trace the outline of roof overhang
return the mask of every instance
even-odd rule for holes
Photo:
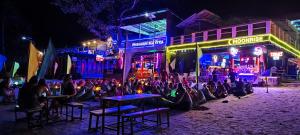
[[[150,36],[154,34],[157,36],[158,34],[162,34],[166,33],[166,19],[160,19],[162,20],[158,20],[146,22],[130,25],[122,26],[121,29],[133,32],[135,33],[139,33],[145,35]]]

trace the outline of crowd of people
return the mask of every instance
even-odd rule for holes
[[[46,96],[62,94],[70,96],[68,100],[78,100],[80,101],[101,99],[102,96],[119,96],[131,94],[149,93],[162,95],[162,104],[181,109],[189,109],[207,101],[220,98],[224,98],[230,94],[240,97],[253,92],[252,84],[244,80],[240,79],[236,82],[236,75],[231,71],[228,75],[228,79],[222,80],[218,80],[218,78],[215,74],[206,82],[199,81],[198,84],[195,79],[191,79],[175,74],[167,75],[169,74],[163,72],[160,77],[141,79],[130,78],[122,85],[122,81],[115,79],[102,79],[72,80],[72,75],[66,75],[62,81],[48,82],[44,79],[39,79],[35,76],[33,77],[20,88],[17,101],[18,105],[23,108],[44,107],[46,104]],[[5,100],[15,101],[14,91],[9,86],[9,78],[4,78],[0,85],[1,91],[5,98]],[[53,101],[51,107],[55,108],[64,101]]]

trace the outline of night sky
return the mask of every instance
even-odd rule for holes
[[[81,41],[95,37],[95,36],[79,24],[77,24],[75,15],[65,15],[56,7],[50,3],[50,0],[2,0],[2,6],[9,7],[9,11],[4,13],[9,17],[16,16],[17,19],[8,19],[5,32],[5,41],[6,47],[9,50],[16,47],[21,44],[26,44],[19,39],[23,35],[27,35],[32,36],[37,43],[38,48],[46,48],[49,37],[51,37],[54,43],[57,48],[78,45]],[[291,15],[298,14],[300,19],[300,2],[289,0],[280,1],[270,0],[192,0],[140,0],[140,2],[136,8],[136,13],[143,13],[147,11],[151,11],[162,8],[168,8],[170,9],[179,16],[184,19],[191,15],[204,9],[207,9],[215,13],[225,19],[229,19],[234,16],[237,17],[260,17],[283,18],[283,19],[287,18]]]

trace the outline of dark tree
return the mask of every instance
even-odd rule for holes
[[[121,32],[120,27],[122,24],[122,19],[127,12],[135,8],[135,7],[138,2],[138,0],[53,0],[53,4],[60,8],[63,12],[63,13],[68,14],[76,15],[78,19],[77,22],[86,28],[100,38],[106,38],[113,33],[118,33],[118,37],[119,37],[121,37]],[[119,38],[118,41],[122,40]]]

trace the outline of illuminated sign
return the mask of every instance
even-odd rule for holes
[[[264,40],[263,36],[255,36],[251,37],[248,37],[236,38],[229,40],[229,44],[233,45],[242,44],[249,44],[253,43],[264,42]]]
[[[166,38],[164,37],[162,38],[146,39],[137,40],[133,41],[129,41],[128,43],[128,47],[133,48],[137,48],[152,47],[160,47],[158,46],[164,47],[166,44]]]
[[[96,61],[104,61],[104,57],[101,55],[96,55]]]
[[[253,54],[258,56],[263,54],[263,51],[261,47],[255,47],[254,50]]]
[[[232,56],[236,56],[238,52],[238,49],[237,49],[233,47],[230,48],[230,53]]]
[[[212,59],[213,57],[213,61],[215,64],[218,60],[218,56],[217,55],[213,55]]]
[[[270,52],[270,56],[273,57],[273,60],[279,60],[280,57],[283,56],[283,52],[281,51],[279,52]]]

